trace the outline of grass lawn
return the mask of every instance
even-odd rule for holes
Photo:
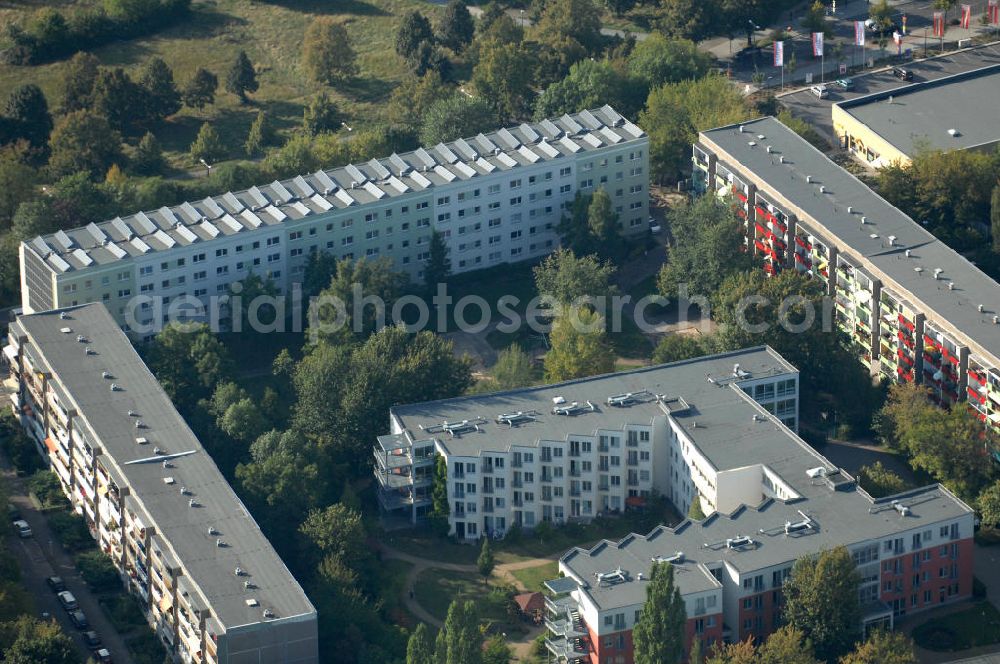
[[[502,594],[491,590],[476,573],[459,573],[451,571],[431,569],[424,572],[418,577],[414,588],[415,598],[427,611],[440,620],[445,620],[450,603],[455,600],[476,602],[480,620],[494,625],[494,632],[501,631],[512,636],[524,633],[525,627],[521,622],[511,622],[507,614],[507,598]]]
[[[159,56],[172,68],[178,85],[183,85],[199,66],[215,72],[221,82],[215,104],[199,112],[186,108],[155,132],[175,167],[190,167],[185,153],[203,121],[212,120],[226,145],[239,149],[259,108],[266,110],[283,132],[300,124],[305,102],[324,89],[348,118],[353,129],[375,126],[382,119],[386,100],[405,74],[405,66],[394,52],[394,35],[401,15],[417,8],[434,22],[441,11],[436,5],[416,0],[347,0],[330,4],[315,0],[276,0],[272,2],[254,2],[250,0],[201,0],[193,3],[191,15],[173,26],[146,37],[111,43],[93,51],[105,66],[121,66],[134,73],[148,57]],[[334,88],[318,85],[307,79],[300,68],[302,36],[308,24],[317,15],[333,15],[347,22],[360,73],[354,81]],[[65,67],[65,60],[37,66],[0,65],[0,100],[21,83],[36,83],[43,89],[52,108],[59,106],[59,82]],[[257,68],[260,87],[251,105],[241,106],[234,95],[222,91],[226,72],[239,50],[244,49]],[[45,2],[20,10],[7,10],[0,22],[31,12],[35,6],[58,4]]]
[[[512,571],[513,576],[521,582],[528,591],[543,591],[542,582],[559,577],[557,562],[553,561],[536,566]]]
[[[919,646],[932,651],[945,652],[959,651],[971,648],[994,644],[1000,642],[1000,611],[987,601],[982,601],[965,610],[927,621],[913,629],[912,637]]]

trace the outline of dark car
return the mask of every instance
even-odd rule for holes
[[[96,631],[90,630],[84,632],[82,636],[84,641],[88,648],[94,649],[101,645],[102,641],[100,635]]]
[[[102,664],[112,664],[113,660],[112,659],[111,654],[106,648],[102,648],[97,650],[93,653],[98,662]]]
[[[85,630],[89,627],[89,623],[84,613],[80,610],[70,611],[69,614],[70,620],[77,629]]]
[[[748,46],[737,52],[736,57],[738,59],[755,59],[762,55],[762,49],[757,46]]]
[[[902,80],[907,81],[913,81],[913,72],[908,69],[900,67],[894,67],[892,70],[892,75]]]
[[[51,576],[46,579],[47,584],[53,592],[58,593],[62,592],[66,589],[65,584],[61,577],[55,576]]]

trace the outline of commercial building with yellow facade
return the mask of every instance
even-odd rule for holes
[[[842,148],[847,150],[859,160],[873,168],[881,168],[895,163],[908,164],[915,154],[923,150],[993,150],[1000,146],[1000,125],[996,109],[1000,109],[1000,63],[927,82],[921,82],[832,104],[832,117],[834,130]]]

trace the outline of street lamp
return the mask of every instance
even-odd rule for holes
[[[748,19],[747,23],[751,27],[748,31],[748,47],[752,47],[753,43],[752,39],[755,31],[760,30],[760,26],[756,25],[753,20]]]
[[[201,164],[203,164],[206,168],[206,177],[209,177],[211,173],[212,165],[209,164],[204,158],[200,158],[199,160]]]
[[[346,124],[347,123],[342,121],[341,124],[345,129],[349,132],[353,131],[353,128]]]
[[[525,9],[521,9],[519,10],[520,18],[520,22],[522,29],[525,27],[524,10]]]

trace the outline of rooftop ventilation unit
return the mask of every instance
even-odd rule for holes
[[[77,341],[81,343],[87,343],[88,339],[83,335],[78,335],[76,338]]]
[[[154,447],[153,451],[155,455],[159,455],[163,452],[162,451],[158,446],[154,446]]]
[[[922,273],[923,269],[922,267],[918,266],[914,268],[914,271],[917,273]]]
[[[115,383],[110,384],[110,390],[113,392],[119,391],[120,389],[119,385]]]
[[[897,500],[893,500],[891,504],[894,509],[902,516],[909,516],[911,513],[911,509],[907,506],[901,503]]]
[[[984,306],[983,304],[979,304],[978,306],[977,304],[977,308],[980,313],[983,313],[984,311]]]
[[[954,128],[951,128],[947,130],[947,132],[951,137],[957,137],[961,136],[961,132]]]
[[[733,538],[727,538],[726,543],[727,548],[737,550],[750,547],[755,545],[755,541],[751,537],[743,535],[739,535]]]
[[[142,429],[146,428],[146,427],[145,423],[141,420],[136,420],[135,423],[135,428],[138,429]]]
[[[943,268],[935,268],[934,271],[934,276],[935,280],[937,280],[943,272]]]
[[[994,324],[1000,324],[1000,315],[994,315],[992,319]]]
[[[199,504],[194,498],[190,499],[188,503],[190,508],[195,508],[199,507]]]
[[[596,411],[596,406],[589,400],[582,403],[575,401],[571,403],[556,406],[552,408],[552,413],[556,415],[561,415],[570,416],[582,412],[591,412]]]
[[[188,495],[189,492],[186,486],[182,486],[181,485],[180,490],[181,495]]]
[[[166,469],[172,468],[173,466],[169,461],[165,460],[162,462],[162,466],[165,470]]]
[[[739,128],[739,132],[741,133],[745,133],[745,129],[743,125],[740,125]]]
[[[948,290],[950,291],[954,290],[955,285],[954,282],[949,282],[948,285]]]
[[[819,189],[820,193],[826,193],[826,189],[824,185],[820,185]]]
[[[111,379],[114,377],[113,376],[109,371],[105,370],[103,371],[102,372],[102,378],[107,379]]]
[[[891,235],[887,237],[889,244],[890,247],[895,246],[896,238],[896,236],[892,235]]]
[[[553,404],[558,405],[566,403],[566,399],[562,396],[557,396],[552,398]]]
[[[92,348],[88,346],[88,347],[85,348],[85,353],[88,355],[96,355],[96,351]]]
[[[861,224],[864,225],[869,223],[867,216],[862,216],[861,219]]]
[[[658,555],[651,558],[651,562],[656,563],[660,563],[679,564],[685,562],[685,554],[681,551],[676,551],[673,555],[667,556],[662,556]]]
[[[912,252],[910,249],[906,249],[904,253],[907,258],[909,258],[912,256]]]
[[[209,526],[208,531],[208,535],[211,536],[215,536],[219,534],[219,532],[215,527],[211,526]]]
[[[787,521],[784,525],[784,531],[786,535],[796,532],[800,532],[806,530],[811,530],[815,527],[811,517],[810,517],[800,510],[797,512],[804,518],[800,521],[796,522]]]
[[[216,544],[217,548],[225,548],[226,544],[224,540],[220,538],[216,539]]]
[[[235,576],[239,577],[243,576],[245,572],[244,571],[241,567],[237,566],[236,568],[235,566],[234,572]]]
[[[250,598],[245,600],[246,605],[249,607],[254,607],[259,606],[259,601],[253,598]]]
[[[771,146],[769,145],[765,147],[768,154],[771,154],[773,150]]]
[[[813,479],[825,477],[829,471],[824,467],[820,466],[820,467],[811,468],[806,471],[807,476]]]
[[[622,394],[613,395],[607,398],[607,404],[611,406],[620,407],[625,407],[636,403],[642,399],[647,398],[652,395],[646,390],[636,392],[630,392]]]
[[[620,566],[614,570],[610,572],[595,572],[594,575],[600,585],[608,584],[612,585],[627,582],[627,574]]]
[[[73,330],[69,327],[62,327],[61,329],[60,327],[60,332],[66,334],[70,334]]]
[[[136,437],[135,440],[136,444],[143,445],[148,444],[148,439],[144,437]]]
[[[67,312],[60,312],[59,316],[61,320],[65,320],[69,318]]]
[[[849,214],[853,214],[854,211],[852,206],[848,206],[847,209],[847,213]]]
[[[505,413],[498,416],[496,421],[500,424],[506,424],[512,428],[516,425],[522,422],[533,421],[536,419],[536,414],[533,412],[518,411],[514,413]]]
[[[736,378],[743,379],[749,378],[753,375],[751,373],[741,368],[739,363],[734,364],[732,375]]]
[[[175,483],[175,479],[173,477],[169,476],[163,478],[163,482],[167,485],[172,485]]]
[[[139,415],[137,411],[131,409],[127,411],[128,416],[131,417],[136,417]]]
[[[255,589],[257,587],[249,580],[245,580],[243,586],[244,584],[244,589],[247,590]]]
[[[811,184],[812,182],[812,177],[811,175],[807,175],[806,178],[806,182]]]
[[[753,422],[757,422],[766,421],[766,418],[756,413],[755,412],[752,416],[752,420]]]
[[[274,613],[269,609],[264,609],[263,612],[263,617],[266,618],[272,618],[274,617]]]
[[[784,164],[785,162],[785,158],[783,155],[779,155],[779,163]]]

